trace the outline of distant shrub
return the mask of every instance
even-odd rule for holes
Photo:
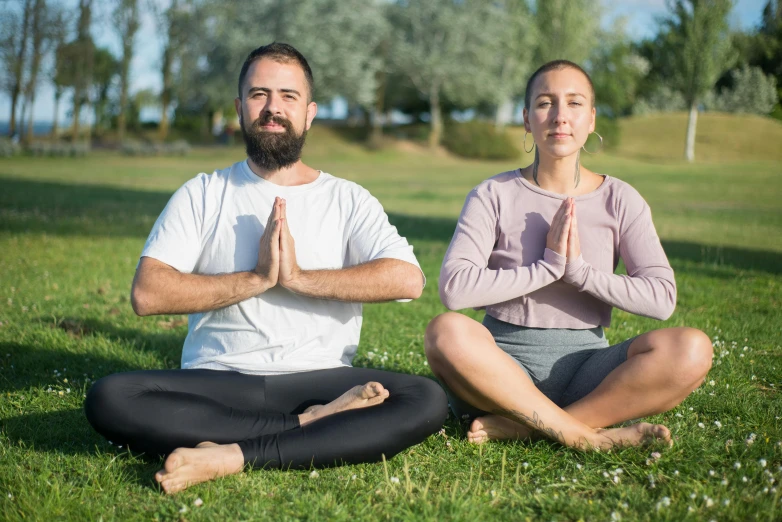
[[[131,140],[127,140],[122,143],[121,149],[121,153],[128,156],[139,156],[143,157],[154,156],[169,156],[174,155],[183,156],[188,155],[191,149],[189,144],[184,140],[179,140],[169,143],[143,143]]]
[[[37,157],[81,157],[85,156],[90,152],[91,148],[88,142],[68,143],[41,141],[37,141],[30,144],[26,149],[27,154]]]
[[[633,107],[632,113],[635,115],[644,115],[661,112],[674,112],[688,109],[684,96],[678,91],[672,89],[668,86],[663,84],[657,87],[650,95],[637,101]]]
[[[621,136],[621,129],[618,120],[614,118],[609,118],[605,116],[597,116],[596,119],[595,131],[603,137],[603,144],[604,150],[612,150],[617,148],[620,142]],[[600,142],[598,136],[591,135],[585,145],[586,149],[592,152],[600,148]]]
[[[18,143],[15,142],[8,138],[4,137],[0,139],[0,157],[10,157],[18,154],[21,152],[21,148]]]
[[[452,122],[446,126],[443,139],[443,144],[450,152],[463,157],[475,159],[500,160],[517,159],[520,155],[520,151],[515,145],[509,134],[502,131],[498,131],[492,123],[477,121],[471,121],[463,123]]]
[[[758,67],[750,67],[746,65],[741,68],[732,70],[730,74],[732,84],[731,88],[722,88],[718,94],[714,93],[708,97],[704,104],[707,109],[716,111],[767,115],[772,112],[778,101],[778,95],[776,81],[774,76],[764,74],[763,70]]]

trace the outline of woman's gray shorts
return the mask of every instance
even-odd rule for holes
[[[528,328],[507,323],[486,314],[482,323],[491,333],[497,345],[514,359],[540,391],[560,407],[564,407],[584,397],[596,388],[610,372],[627,360],[627,352],[634,337],[609,347],[602,327],[584,330]],[[458,419],[469,419],[487,414],[457,397],[445,387],[452,411]]]

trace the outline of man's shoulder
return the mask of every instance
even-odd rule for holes
[[[339,196],[354,199],[360,199],[372,196],[370,192],[358,183],[347,179],[338,177],[321,170],[321,176],[325,176],[321,185],[325,189]]]
[[[201,172],[192,178],[186,181],[182,186],[183,189],[192,194],[194,192],[203,194],[214,191],[222,192],[225,185],[232,181],[236,183],[236,178],[242,176],[242,162],[238,162],[225,168],[216,170],[210,173],[205,172]]]

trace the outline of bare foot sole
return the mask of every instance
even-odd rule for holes
[[[477,444],[482,444],[491,440],[517,440],[530,438],[533,433],[528,427],[501,416],[492,414],[474,419],[467,434],[467,438],[470,443]]]
[[[244,468],[244,457],[238,445],[234,444],[220,445],[209,442],[200,443],[196,448],[178,448],[167,457],[163,469],[155,473],[155,479],[167,494],[172,494],[183,490],[195,484],[239,472]]]
[[[670,431],[666,426],[658,424],[642,423],[638,423],[626,427],[598,430],[600,434],[605,436],[612,441],[614,447],[638,446],[651,444],[659,442],[665,443],[669,446],[673,445]]]
[[[308,407],[300,417],[300,424],[304,425],[329,415],[353,409],[365,408],[379,404],[385,401],[389,395],[389,391],[384,388],[380,383],[374,382],[370,382],[364,385],[355,386],[333,401],[325,405],[319,406],[319,405]]]

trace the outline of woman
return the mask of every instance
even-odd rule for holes
[[[473,307],[487,309],[483,324],[451,311],[435,318],[427,327],[426,350],[430,366],[449,391],[451,405],[458,418],[472,418],[467,438],[476,444],[495,439],[523,439],[540,433],[568,446],[583,449],[604,449],[658,440],[670,443],[670,432],[665,426],[643,423],[612,429],[603,428],[628,420],[664,412],[676,406],[701,383],[711,366],[712,348],[708,335],[693,328],[669,328],[652,331],[609,347],[602,328],[610,325],[612,307],[661,320],[669,318],[675,306],[676,290],[673,273],[655,231],[648,205],[632,187],[617,179],[593,173],[580,165],[580,151],[595,128],[594,91],[590,77],[576,64],[562,60],[546,63],[531,76],[525,92],[524,127],[534,140],[535,160],[531,166],[494,176],[478,185],[468,196],[439,276],[441,301],[451,310]],[[628,275],[614,275],[619,256],[624,260]]]

